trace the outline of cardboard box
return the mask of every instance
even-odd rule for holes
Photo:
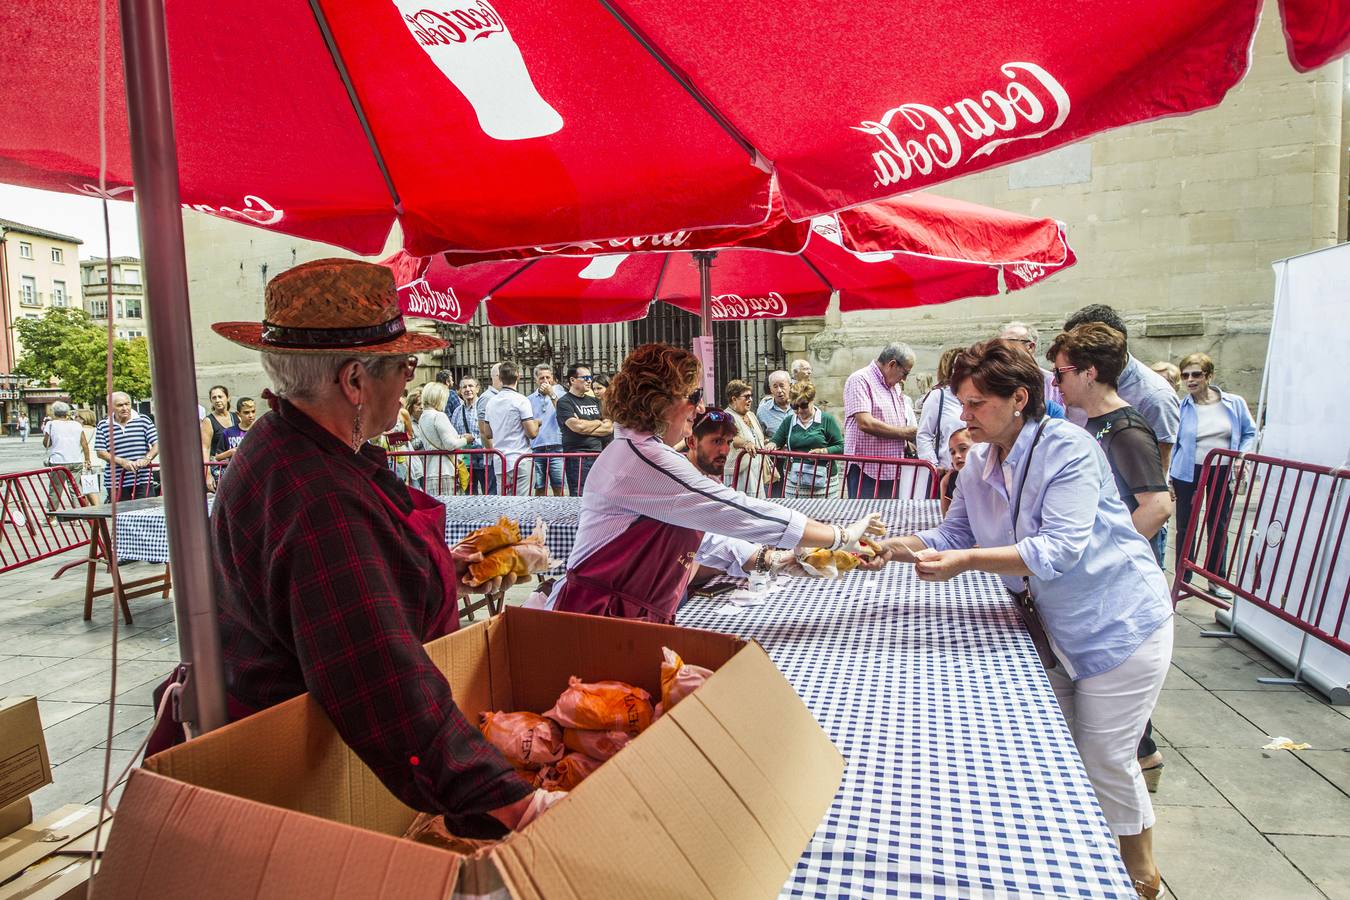
[[[94,806],[67,805],[0,839],[0,900],[19,898],[26,900],[62,900],[84,896],[89,873],[89,860],[98,819],[98,808]],[[105,845],[112,829],[106,823],[101,833]]]
[[[660,648],[668,645],[689,662],[716,670],[708,681],[531,826],[470,857],[400,839],[415,814],[394,798],[338,737],[323,712],[304,695],[153,757],[134,774],[123,796],[98,882],[99,900],[145,896],[194,898],[323,896],[433,898],[504,891],[517,898],[774,896],[778,893],[837,791],[843,759],[760,647],[723,634],[627,621],[512,608],[501,615],[427,645],[430,657],[447,675],[458,704],[474,722],[483,710],[548,710],[571,677],[627,680],[659,696]]]
[[[0,700],[0,808],[4,808],[22,799],[52,781],[51,770],[42,730],[37,701],[35,697],[10,697]]]

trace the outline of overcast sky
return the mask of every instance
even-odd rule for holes
[[[101,201],[76,194],[56,193],[0,184],[0,217],[24,224],[78,237],[84,241],[78,253],[81,259],[105,256],[105,236]],[[109,215],[111,230],[111,252],[113,256],[140,256],[134,203],[109,200]]]

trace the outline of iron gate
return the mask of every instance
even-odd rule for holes
[[[630,349],[655,340],[689,348],[699,329],[698,317],[674,306],[659,302],[653,304],[646,318],[632,322],[597,325],[534,325],[499,328],[489,325],[481,307],[468,325],[437,323],[438,334],[451,343],[441,354],[440,367],[453,372],[456,384],[460,378],[472,375],[486,388],[490,383],[490,366],[499,360],[510,359],[521,365],[521,392],[533,391],[533,366],[548,363],[561,382],[567,366],[575,362],[587,363],[596,374],[613,375]],[[735,377],[746,381],[760,393],[766,391],[767,374],[786,365],[779,338],[783,320],[760,320],[714,322],[716,405],[723,405],[725,384]]]

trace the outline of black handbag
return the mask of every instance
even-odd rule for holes
[[[1055,669],[1059,662],[1051,646],[1047,632],[1036,608],[1035,599],[1031,592],[1029,578],[1023,575],[1023,591],[1009,591],[1015,607],[1035,647],[1041,662],[1046,669]],[[1017,540],[1016,530],[1023,491],[1034,451],[1041,437],[1045,424],[1043,420],[1039,426],[1028,454],[1012,509],[1013,541]]]

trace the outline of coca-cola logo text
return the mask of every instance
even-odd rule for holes
[[[576,243],[532,248],[537,252],[547,254],[564,254],[578,251],[607,253],[615,249],[639,250],[648,245],[652,248],[679,248],[689,241],[691,234],[685,230],[671,233],[608,240],[601,242],[588,241]]]
[[[435,290],[422,278],[403,289],[405,301],[404,310],[407,315],[458,321],[461,317],[461,306],[452,286],[444,291]]]
[[[1047,270],[1046,266],[1039,264],[1028,262],[1021,262],[1007,267],[1007,271],[1017,278],[1029,283],[1037,281],[1045,275]]]
[[[427,47],[440,44],[465,43],[471,40],[478,40],[506,30],[499,15],[487,0],[478,0],[474,5],[439,10],[425,9],[404,16],[412,33],[421,45]]]
[[[269,226],[280,223],[285,217],[284,210],[277,209],[265,200],[255,195],[245,195],[242,207],[238,209],[226,206],[215,206],[204,204],[182,204],[183,208],[227,218],[235,219],[252,225]],[[98,186],[86,183],[81,185],[69,185],[76,191],[87,196],[102,199],[113,199],[134,200],[134,190],[132,186],[119,186],[101,190]]]
[[[787,315],[787,304],[782,295],[776,292],[770,292],[767,296],[755,297],[743,297],[737,294],[724,294],[711,297],[710,306],[713,319],[718,320],[762,318],[767,317],[783,317]]]
[[[965,162],[985,155],[1008,142],[1038,139],[1061,127],[1071,110],[1070,97],[1061,84],[1042,67],[1030,62],[1008,62],[999,69],[1008,80],[1002,91],[986,90],[977,98],[963,98],[940,108],[920,103],[906,103],[889,110],[878,121],[866,120],[853,129],[874,136],[881,146],[872,153],[878,187],[904,182],[916,175],[927,175],[936,168],[951,170]],[[1015,133],[1029,126],[1040,126],[1048,120],[1048,124],[1029,134]]]

